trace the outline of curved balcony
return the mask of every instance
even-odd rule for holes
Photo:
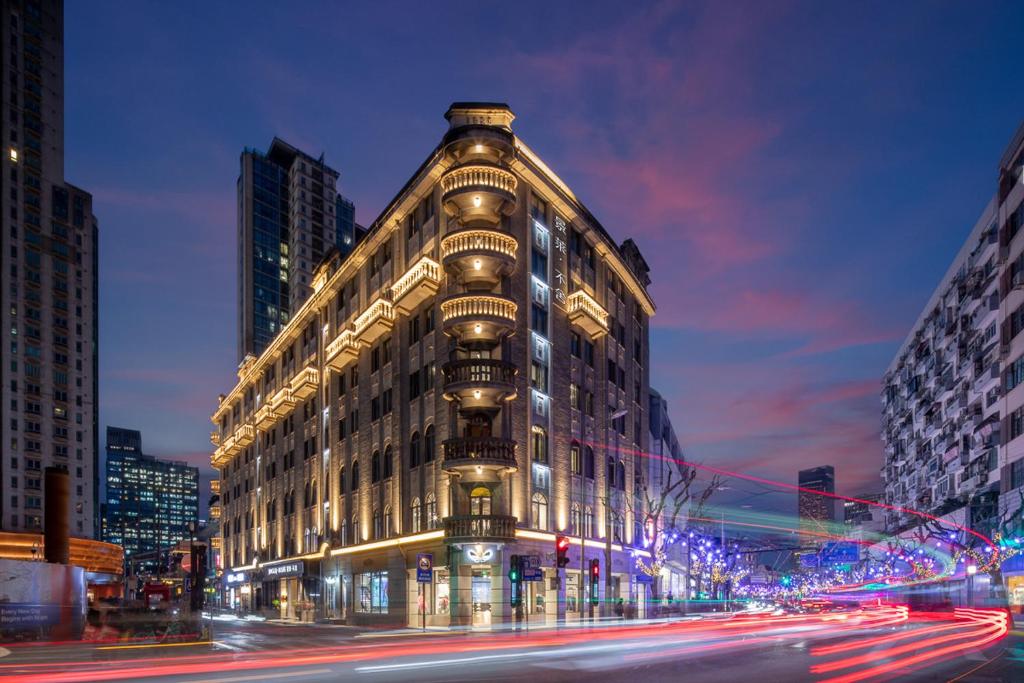
[[[444,394],[447,399],[459,401],[463,408],[497,408],[501,401],[514,399],[517,393],[514,382],[518,371],[514,364],[506,361],[491,359],[464,359],[450,362],[443,366],[444,386]]]
[[[444,518],[445,541],[452,543],[498,542],[515,541],[516,517],[501,515],[472,515],[470,516],[452,516]]]
[[[446,210],[451,216],[457,216],[465,223],[479,221],[490,224],[499,224],[502,215],[510,215],[515,208],[517,179],[514,174],[497,165],[482,163],[472,163],[453,168],[441,177],[442,201]]]
[[[464,471],[479,473],[487,469],[492,473],[503,471],[514,471],[518,469],[516,457],[516,445],[515,440],[492,437],[466,437],[446,440],[443,444],[444,454],[443,467],[447,472],[460,473]]]
[[[441,240],[440,247],[443,265],[450,275],[459,279],[464,285],[491,288],[497,285],[502,277],[509,275],[515,270],[518,241],[511,235],[496,230],[471,228],[456,231],[448,234]]]
[[[503,296],[475,294],[466,294],[450,297],[441,303],[442,319],[442,328],[446,335],[455,337],[465,344],[476,342],[483,342],[493,345],[502,338],[514,333],[517,307],[516,303],[511,299]]]

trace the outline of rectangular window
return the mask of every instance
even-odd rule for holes
[[[388,613],[388,594],[389,584],[387,571],[356,574],[354,578],[354,583],[358,598],[356,610],[363,613],[377,613],[384,614]]]
[[[578,475],[582,473],[582,468],[580,446],[577,444],[573,444],[570,449],[570,465],[571,473]]]
[[[1024,407],[1020,407],[1009,414],[1009,436],[1010,440],[1016,439],[1018,437],[1024,432]]]
[[[534,303],[531,308],[531,329],[536,332],[545,336],[547,335],[547,311],[542,307]]]
[[[547,371],[546,367],[535,361],[531,362],[531,386],[535,389],[544,393],[548,393]]]

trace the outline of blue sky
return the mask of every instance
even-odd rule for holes
[[[506,101],[517,114],[514,130],[561,175],[617,238],[634,237],[651,263],[658,314],[653,320],[653,370],[689,458],[793,483],[798,468],[834,463],[840,492],[859,493],[879,488],[878,392],[881,374],[993,191],[998,157],[1024,115],[1019,51],[1022,3],[459,3],[139,3],[66,4],[66,177],[94,194],[101,231],[101,424],[139,428],[148,452],[208,464],[209,412],[233,383],[235,355],[235,186],[243,147],[265,148],[275,134],[325,158],[341,172],[340,189],[357,203],[357,220],[368,224],[440,139],[449,102],[469,99]]]

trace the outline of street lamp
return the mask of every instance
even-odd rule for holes
[[[974,576],[977,572],[977,565],[971,564],[966,567],[967,579],[967,592],[968,590],[967,598],[968,606],[973,606],[973,580]]]

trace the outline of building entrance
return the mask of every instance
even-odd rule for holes
[[[491,626],[491,568],[473,568],[472,573],[471,585],[472,597],[472,626]]]

